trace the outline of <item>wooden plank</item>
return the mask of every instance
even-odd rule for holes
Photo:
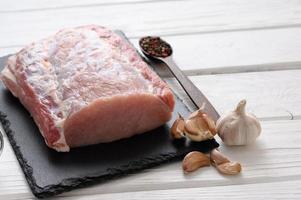
[[[22,1],[17,3],[14,1],[1,1],[0,4],[0,13],[3,12],[30,12],[40,10],[64,9],[68,9],[78,7],[85,7],[106,6],[120,4],[131,4],[142,3],[155,2],[159,0],[87,0],[83,1],[79,0],[63,0],[65,1],[57,0],[25,0],[27,1]],[[167,0],[160,0],[160,2],[165,1]],[[176,1],[178,0],[174,0],[172,1]]]
[[[180,200],[185,199],[226,199],[224,200],[233,199],[259,199],[284,199],[299,200],[301,197],[301,180],[295,181],[289,181],[273,183],[250,184],[244,185],[218,186],[214,187],[202,187],[179,189],[167,190],[163,188],[161,190],[153,191],[128,192],[124,193],[103,194],[91,195],[83,197],[79,196],[66,197],[64,196],[57,199],[83,199],[87,200],[106,199],[120,199],[124,200],[128,199],[130,200],[139,199],[149,200],[158,199],[162,200],[169,199],[176,199]]]
[[[126,192],[122,193],[100,194],[85,195],[67,196],[62,195],[54,199],[61,200],[69,199],[76,200],[95,200],[104,199],[111,200],[109,199],[120,200],[139,200],[143,199],[148,200],[161,199],[159,200],[172,199],[176,200],[189,199],[197,199],[195,200],[204,199],[226,199],[224,200],[233,199],[256,199],[260,200],[269,199],[282,199],[299,200],[301,197],[300,190],[301,180],[295,181],[288,181],[272,183],[249,184],[243,185],[219,186],[213,187],[185,188],[167,190],[163,188],[161,190],[151,191]],[[24,199],[32,200],[37,199],[29,195],[15,194],[2,196],[7,200]]]
[[[234,73],[248,71],[262,71],[275,70],[296,69],[301,68],[301,28],[291,28],[289,29],[283,29],[261,30],[251,31],[229,32],[214,34],[205,34],[178,36],[172,36],[164,37],[167,41],[171,43],[174,49],[174,57],[179,66],[189,75],[193,75],[225,73]],[[22,46],[15,46],[8,48],[0,48],[0,57],[8,54],[17,52]],[[138,39],[132,39],[133,44],[138,48]],[[12,38],[6,41],[3,37],[0,43],[4,41],[9,42],[13,42]]]
[[[174,50],[174,58],[178,65],[190,75],[218,73],[234,73],[247,71],[292,69],[301,68],[301,28],[292,28],[288,29],[280,29],[260,30],[218,33],[219,34],[203,34],[191,35],[169,36],[163,38],[172,45]],[[138,49],[138,40],[132,39],[132,41]]]
[[[231,74],[247,72],[256,72],[273,71],[290,70],[301,69],[301,61],[290,61],[286,62],[272,63],[267,63],[252,65],[231,66],[217,67],[208,67],[208,68],[184,70],[184,73],[188,76],[204,75],[225,74]]]
[[[109,197],[113,193],[128,192],[151,191],[145,193],[152,194],[159,194],[163,188],[168,196],[168,191],[193,188],[222,188],[226,186],[241,185],[260,185],[260,183],[274,183],[288,181],[301,180],[301,150],[299,142],[301,139],[301,135],[297,133],[301,132],[301,120],[280,120],[276,121],[262,121],[263,132],[257,142],[253,145],[242,147],[227,147],[222,145],[220,150],[233,159],[241,162],[243,166],[243,171],[241,175],[237,176],[225,176],[221,175],[212,167],[206,167],[188,175],[183,175],[180,162],[168,164],[147,170],[108,182],[104,184],[100,184],[63,194],[64,197],[71,197],[78,196],[85,199],[86,195],[107,194]],[[7,144],[1,158],[0,173],[0,179],[5,181],[0,181],[0,199],[11,199],[15,198],[16,193],[19,199],[32,198],[22,174],[19,170],[17,163],[13,164],[11,159],[15,158],[12,153],[10,148]],[[296,192],[294,186],[292,190],[283,190],[289,193]],[[170,192],[168,197],[173,197]],[[243,188],[245,186],[238,186]]]
[[[301,95],[301,91],[300,87],[301,81],[301,70],[288,70],[286,71],[260,72],[229,74],[208,75],[200,76],[191,76],[190,78],[207,97],[220,113],[223,114],[234,109],[237,103],[242,99],[247,99],[247,109],[259,117],[264,120],[282,118],[289,119],[301,117],[301,107],[300,103]]]
[[[122,193],[100,194],[96,194],[81,196],[83,195],[75,196],[66,196],[62,195],[56,198],[57,200],[66,199],[80,200],[81,199],[89,200],[108,199],[112,199],[116,200],[120,199],[125,200],[129,199],[132,200],[139,200],[143,199],[148,200],[158,199],[162,200],[167,199],[180,199],[178,200],[187,199],[247,199],[245,200],[252,199],[271,199],[271,197],[278,197],[272,199],[284,199],[299,200],[301,197],[300,189],[301,181],[297,180],[298,181],[288,181],[273,183],[248,184],[244,185],[219,186],[213,187],[205,187],[189,188],[181,189],[165,190],[163,187],[161,190],[151,191],[128,192]],[[13,195],[8,195],[3,197],[8,200],[15,199],[36,199],[29,196],[22,196],[22,194],[15,194]]]
[[[163,2],[159,1],[146,4],[126,4],[106,6],[77,7],[70,9],[45,10],[30,12],[0,13],[0,24],[4,27],[0,33],[0,47],[6,47],[18,45],[23,45],[48,35],[64,27],[69,27],[86,24],[100,24],[115,29],[122,29],[131,37],[139,37],[146,34],[169,35],[190,34],[214,32],[272,28],[301,26],[301,5],[298,0],[261,0],[247,1],[231,0],[195,1],[191,1],[180,1],[176,2],[168,1]]]

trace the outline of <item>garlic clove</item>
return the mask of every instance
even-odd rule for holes
[[[246,104],[246,100],[241,100],[238,104],[235,110],[226,115],[221,117],[217,122],[217,128],[218,134],[224,143],[228,145],[245,145],[253,143],[260,134],[261,132],[261,126],[258,119],[253,115],[251,114],[246,113],[245,108]]]
[[[210,161],[209,157],[202,153],[197,151],[193,151],[189,153],[188,153],[183,160],[182,165],[183,170],[187,173],[188,172],[192,172],[196,170],[201,167],[206,166],[210,166]]]
[[[227,162],[216,166],[217,169],[220,173],[228,175],[235,175],[239,173],[240,173],[242,168],[240,163],[236,162]]]
[[[189,117],[185,122],[184,131],[185,135],[190,139],[194,141],[203,141],[208,139],[212,139],[217,132],[216,129],[214,121],[205,113],[204,113],[202,108],[200,108],[200,109],[192,113]]]
[[[173,124],[170,130],[170,133],[173,139],[179,139],[183,138],[184,127],[185,121],[184,123],[184,119],[178,112],[178,117]]]
[[[219,151],[216,149],[215,149],[211,151],[210,154],[210,160],[213,166],[214,164],[214,166],[229,162],[231,161],[224,155]]]
[[[242,168],[240,163],[231,161],[224,155],[221,152],[216,149],[215,149],[210,152],[210,159],[211,163],[220,173],[228,175],[235,175],[241,172]]]
[[[199,116],[201,114],[206,113],[204,111],[205,107],[205,103],[202,103],[201,107],[200,108],[189,115],[188,119],[192,119]]]
[[[206,123],[207,123],[208,128],[212,135],[214,136],[217,132],[216,126],[214,121],[209,117],[208,116],[207,114],[204,114],[202,115],[205,122]]]

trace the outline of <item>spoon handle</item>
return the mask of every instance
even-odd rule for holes
[[[173,60],[171,56],[165,58],[161,58],[162,60],[168,67],[174,76],[180,84],[187,94],[193,103],[199,108],[201,107],[204,102],[205,104],[205,112],[212,117],[215,121],[219,118],[219,114],[205,96],[191,81],[180,69]]]

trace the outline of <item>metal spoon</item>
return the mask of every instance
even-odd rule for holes
[[[165,63],[166,65],[174,76],[185,91],[191,100],[197,108],[201,108],[201,107],[205,102],[205,107],[204,109],[207,114],[215,121],[219,118],[219,114],[218,113],[212,105],[204,95],[191,81],[191,80],[187,78],[174,61],[172,55],[172,49],[170,45],[168,43],[161,39],[160,40],[165,43],[166,46],[170,47],[171,51],[165,57],[161,57],[158,55],[151,54],[144,49],[141,42],[144,38],[153,38],[148,36],[149,37],[144,37],[140,39],[139,44],[140,48],[144,55],[151,59],[155,59]],[[153,37],[157,39],[159,38],[157,37]]]

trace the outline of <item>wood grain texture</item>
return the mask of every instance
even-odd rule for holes
[[[212,34],[205,34],[174,36],[168,36],[163,38],[173,45],[174,52],[174,57],[179,67],[189,75],[213,74],[222,73],[233,73],[249,71],[265,71],[276,70],[301,69],[301,28],[291,28],[289,29],[255,30],[251,31],[233,32],[228,32]],[[13,47],[0,48],[0,56],[2,56],[16,52],[22,48],[22,46],[11,46]],[[131,42],[138,48],[138,39],[132,39]],[[0,38],[0,43],[7,42]],[[37,39],[32,38],[32,41]],[[39,32],[40,30],[35,31]]]
[[[180,162],[173,163],[147,170],[137,174],[134,174],[102,184],[69,192],[61,195],[63,197],[69,197],[80,196],[83,198],[92,195],[100,195],[107,194],[108,197],[114,193],[128,192],[135,193],[141,191],[149,191],[149,195],[154,194],[159,194],[162,189],[166,190],[166,199],[170,191],[183,189],[183,193],[186,189],[193,188],[199,190],[203,188],[219,188],[219,186],[232,186],[238,188],[245,185],[255,185],[263,183],[272,183],[277,182],[285,188],[284,193],[288,195],[293,189],[288,190],[284,181],[297,181],[301,179],[301,150],[299,142],[301,139],[301,135],[297,133],[301,131],[301,120],[279,120],[277,121],[266,121],[262,122],[263,131],[258,141],[253,145],[245,147],[227,147],[222,145],[220,149],[233,160],[237,160],[241,162],[243,166],[243,171],[241,175],[237,176],[225,176],[221,175],[212,167],[206,167],[186,176],[182,172]],[[13,199],[20,195],[23,199],[32,197],[24,178],[21,172],[10,147],[7,144],[1,158],[1,165],[0,178],[1,182],[0,193],[0,199]],[[230,190],[226,194],[235,196],[235,192]],[[262,193],[260,190],[258,195]]]
[[[299,103],[301,96],[301,91],[300,87],[301,81],[301,70],[285,70],[283,71],[257,72],[245,73],[227,74],[192,76],[189,77],[192,81],[205,95],[221,115],[225,114],[234,109],[239,101],[243,99],[247,99],[247,111],[253,113],[262,120],[293,119],[301,119],[301,107]],[[168,78],[167,81],[170,84],[177,95],[184,99],[185,103],[189,105],[193,109],[193,105],[185,94],[176,80],[172,78]]]
[[[269,28],[289,27],[300,26],[301,14],[301,6],[299,0],[258,0],[250,1],[230,0],[226,1],[222,0],[202,1],[193,0],[189,1],[179,1],[175,2],[171,1],[157,1],[146,4],[119,4],[111,6],[105,6],[77,7],[69,9],[39,10],[30,12],[0,13],[0,24],[4,27],[0,33],[0,38],[13,38],[13,40],[1,40],[0,47],[6,47],[18,45],[23,45],[53,33],[61,28],[87,24],[100,24],[115,29],[121,29],[130,37],[139,37],[146,34],[173,35],[205,33],[227,31],[232,31]]]
[[[251,184],[241,185],[221,186],[211,187],[189,188],[165,190],[164,189],[153,191],[123,192],[125,193],[98,194],[95,194],[83,196],[61,196],[54,199],[61,200],[68,199],[77,200],[96,200],[101,199],[128,200],[139,200],[144,199],[149,200],[158,199],[163,200],[167,199],[168,200],[172,199],[177,200],[187,199],[191,200],[193,199],[197,200],[202,199],[223,199],[227,200],[231,198],[232,199],[254,199],[258,200],[273,199],[281,199],[300,200],[300,187],[301,181],[282,181],[284,182],[270,183]],[[29,196],[15,195],[14,199],[36,199]],[[292,190],[296,192],[289,193],[287,192]],[[12,199],[9,195],[7,200]]]
[[[187,176],[182,173],[180,162],[174,163],[151,169],[103,184],[96,185],[61,195],[58,199],[182,199],[301,199],[301,153],[300,144],[301,138],[300,93],[301,89],[300,70],[301,62],[301,4],[299,0],[210,0],[205,1],[191,0],[110,0],[43,0],[11,1],[4,0],[0,2],[0,23],[2,28],[0,32],[0,56],[15,52],[26,44],[53,33],[62,28],[94,23],[104,25],[114,29],[122,29],[135,43],[138,37],[151,34],[161,35],[173,45],[176,61],[187,74],[192,75],[191,79],[206,95],[221,114],[232,109],[242,97],[248,100],[248,110],[254,113],[262,119],[263,133],[254,146],[232,148],[221,145],[221,150],[234,160],[242,161],[243,173],[236,177],[221,176],[212,168],[204,168]],[[30,191],[6,137],[5,138],[5,148],[0,160],[0,199],[35,199]],[[173,79],[168,79],[174,88],[179,88]],[[179,96],[185,97],[184,92],[178,91]],[[167,12],[160,12],[163,8]]]
[[[203,187],[195,188],[179,189],[165,190],[163,189],[155,191],[147,191],[135,192],[119,193],[99,195],[90,195],[83,198],[79,196],[64,197],[58,199],[86,199],[90,200],[103,198],[104,199],[145,199],[153,200],[154,199],[176,199],[180,200],[185,199],[227,199],[269,199],[300,199],[301,191],[300,193],[301,185],[300,187],[301,181],[284,181],[286,182],[270,183],[251,184],[241,185],[221,186],[213,187]],[[293,193],[286,192],[292,190],[297,191]]]
[[[259,117],[266,120],[270,118],[275,119],[280,118],[291,119],[300,117],[301,113],[300,98],[301,100],[301,91],[300,87],[301,81],[301,70],[289,70],[285,71],[257,72],[246,73],[226,74],[195,76],[189,78],[198,86],[221,114],[228,112],[234,109],[239,101],[243,99],[247,99],[247,110],[255,114]]]
[[[0,12],[4,13],[4,12],[8,13],[19,12],[30,12],[42,10],[50,10],[67,9],[71,9],[77,7],[89,7],[104,6],[108,6],[124,4],[135,4],[139,3],[141,4],[150,3],[158,1],[162,2],[163,1],[184,1],[182,0],[84,0],[86,1],[78,0],[63,0],[65,1],[57,0],[42,0],[44,1],[36,0],[26,0],[26,2],[17,4],[13,1],[1,1],[0,4]]]
[[[200,71],[199,73],[207,74],[214,73],[222,73],[226,71],[224,69],[236,67],[236,70],[231,70],[230,73],[243,71],[253,68],[253,71],[259,71],[264,65],[268,64],[270,65],[263,70],[285,69],[289,67],[301,68],[301,62],[297,62],[301,60],[301,28],[292,28],[288,29],[280,29],[260,30],[233,32],[225,32],[213,34],[205,34],[173,36],[165,37],[163,38],[173,46],[174,52],[174,59],[183,70],[193,70]],[[189,74],[191,75],[196,73],[194,72]],[[137,44],[136,40],[134,43]]]
[[[221,73],[235,73],[242,72],[282,70],[295,69],[301,69],[301,28],[291,28],[287,29],[253,30],[252,31],[226,32],[211,34],[183,35],[177,36],[167,36],[163,38],[172,45],[175,60],[181,69],[188,75],[216,74]],[[138,50],[138,39],[131,39],[132,42]]]

